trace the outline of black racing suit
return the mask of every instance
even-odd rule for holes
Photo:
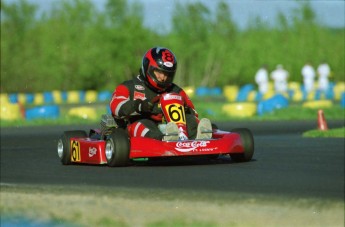
[[[130,137],[139,136],[154,138],[161,140],[164,134],[158,129],[158,124],[162,123],[163,117],[162,113],[156,102],[151,113],[137,113],[135,107],[135,100],[139,99],[144,100],[146,99],[150,101],[165,93],[176,93],[182,96],[185,102],[185,107],[187,128],[189,139],[193,139],[196,137],[197,129],[197,125],[199,121],[197,113],[194,108],[194,106],[190,99],[183,89],[174,84],[162,93],[156,92],[148,86],[146,84],[140,75],[130,80],[126,81],[117,86],[112,96],[112,99],[110,103],[110,107],[112,114],[117,121],[120,127],[127,127]]]

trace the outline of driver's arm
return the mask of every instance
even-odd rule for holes
[[[134,103],[134,101],[130,99],[130,92],[128,88],[125,85],[121,84],[115,90],[112,96],[112,98],[110,102],[110,108],[113,115],[113,116],[121,118],[121,117],[125,117],[129,116],[135,112]]]

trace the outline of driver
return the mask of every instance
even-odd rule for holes
[[[139,75],[131,80],[125,81],[116,87],[111,99],[110,106],[112,114],[120,127],[127,127],[128,131],[130,137],[147,137],[162,140],[178,140],[179,129],[175,123],[169,121],[164,130],[160,130],[158,126],[163,121],[163,115],[157,104],[160,96],[165,93],[176,93],[182,96],[185,102],[185,106],[187,129],[189,139],[209,139],[212,135],[212,129],[210,121],[205,118],[200,120],[192,102],[183,89],[173,83],[173,81],[177,67],[177,62],[174,54],[169,49],[161,47],[155,47],[148,50],[143,57],[141,67],[139,71]]]

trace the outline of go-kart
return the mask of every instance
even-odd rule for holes
[[[180,133],[179,140],[165,141],[144,137],[129,137],[126,127],[120,127],[113,116],[108,114],[102,115],[100,129],[91,129],[89,134],[81,130],[69,131],[65,131],[58,141],[57,149],[59,157],[63,165],[76,164],[106,164],[112,167],[126,166],[130,165],[132,160],[143,158],[153,159],[157,158],[182,157],[193,157],[197,156],[210,157],[217,157],[220,155],[230,155],[231,159],[236,162],[243,162],[250,161],[254,153],[254,141],[253,136],[250,130],[246,128],[239,128],[228,131],[223,131],[217,128],[216,124],[212,124],[212,132],[203,132],[213,134],[210,139],[191,140],[187,138],[187,127],[185,117],[185,111],[183,98],[179,95],[175,93],[168,93],[161,96],[159,100],[159,104],[166,122],[175,122],[178,126]]]

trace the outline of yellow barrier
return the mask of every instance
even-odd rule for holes
[[[85,102],[89,103],[93,103],[97,101],[98,94],[97,91],[92,90],[88,90],[87,92],[86,90],[85,97]]]
[[[264,94],[263,99],[266,100],[271,98],[275,95],[275,91],[272,89],[270,89]]]
[[[292,81],[288,83],[288,89],[295,91],[300,91],[301,89],[301,84],[298,82]]]
[[[25,103],[26,105],[26,94],[24,93],[19,93],[18,96],[18,102],[24,105]]]
[[[60,104],[64,101],[62,99],[62,95],[61,91],[57,90],[53,90],[52,92],[53,100],[54,98],[54,103],[59,104]]]
[[[0,96],[0,101],[1,105],[9,103],[9,101],[8,94],[6,93],[1,93]]]
[[[95,109],[90,107],[74,107],[76,108],[72,108],[68,111],[68,115],[73,116],[74,116],[85,119],[90,119],[94,120],[97,119],[97,115]]]
[[[248,95],[247,100],[250,102],[254,102],[256,100],[257,92],[258,91],[250,91]]]
[[[0,119],[5,120],[14,120],[22,118],[20,107],[20,105],[19,104],[5,103],[1,102],[1,106]]]
[[[232,103],[223,105],[222,110],[224,112],[229,116],[238,117],[249,117],[255,115],[257,111],[257,104],[252,102],[244,102],[240,103]]]
[[[307,98],[306,99],[311,101],[315,100],[315,91],[312,91],[307,94]]]
[[[194,97],[195,93],[195,88],[192,86],[187,86],[183,88],[183,89],[190,98]]]
[[[40,105],[44,104],[44,97],[43,93],[36,93],[35,92],[34,97],[33,103],[36,105]]]
[[[299,102],[303,100],[303,92],[300,90],[294,90],[293,93],[292,100],[296,102]]]
[[[316,101],[310,101],[304,102],[302,106],[306,108],[316,109],[321,108],[329,108],[333,106],[333,102],[329,100],[318,100]]]
[[[237,96],[238,94],[239,88],[238,86],[234,86],[228,85],[229,86],[224,86],[223,89],[223,94],[226,98],[228,101],[232,102],[236,101]]]
[[[71,90],[73,91],[68,91],[67,94],[67,103],[71,104],[80,103],[80,92],[76,90]]]
[[[334,85],[334,90],[335,100],[340,100],[341,98],[342,93],[345,92],[345,82],[337,82],[335,86]]]

